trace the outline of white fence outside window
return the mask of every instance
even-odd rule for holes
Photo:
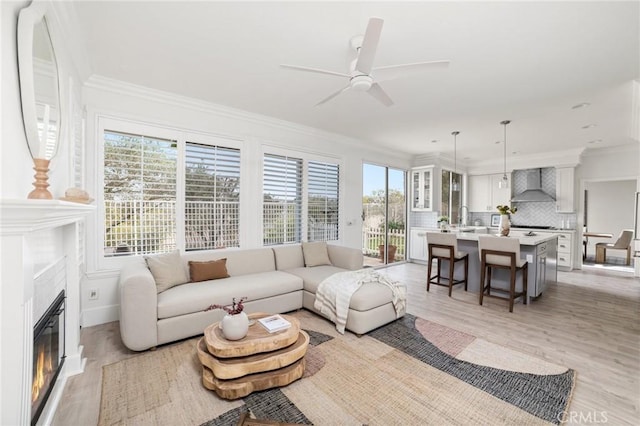
[[[105,256],[132,255],[167,252],[176,249],[176,213],[175,201],[153,201],[127,200],[125,201],[105,201],[105,223],[104,250]],[[185,250],[213,249],[225,247],[239,247],[239,202],[230,202],[186,201],[185,206]]]

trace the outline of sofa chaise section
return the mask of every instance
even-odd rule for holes
[[[323,280],[336,273],[348,270],[357,270],[363,267],[363,256],[361,250],[328,244],[327,248],[331,265],[322,265],[310,267],[306,267],[304,257],[301,250],[295,250],[300,246],[279,246],[273,248],[276,259],[276,265],[279,270],[284,268],[287,272],[303,279],[304,284],[303,299],[303,307],[321,316],[326,316],[314,308],[316,292],[319,285]],[[360,335],[393,321],[398,318],[392,302],[393,294],[387,286],[379,283],[369,283],[362,286],[352,295],[346,325],[346,329]]]

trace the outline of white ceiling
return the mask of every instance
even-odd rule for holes
[[[564,149],[632,144],[632,80],[639,79],[640,47],[639,2],[251,2],[123,2],[89,1],[75,3],[93,73],[100,75],[293,122],[360,139],[367,143],[415,155],[453,151],[452,130],[458,130],[458,157],[472,162],[502,155],[503,129],[499,122],[510,118],[507,137],[509,155],[521,156]],[[353,56],[348,44],[351,37],[363,33],[371,15],[385,19],[374,67],[449,58],[450,66],[387,82],[383,86],[396,105],[387,108],[365,93],[350,91],[317,108],[315,104],[347,83],[339,78],[279,68],[284,63],[346,72]],[[570,107],[585,101],[591,106],[574,110]],[[590,123],[597,127],[582,129]]]

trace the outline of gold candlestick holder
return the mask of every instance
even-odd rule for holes
[[[47,189],[48,185],[48,176],[49,166],[50,160],[38,158],[34,158],[34,169],[36,172],[34,176],[35,181],[32,185],[36,188],[28,194],[28,199],[53,199],[52,195]]]

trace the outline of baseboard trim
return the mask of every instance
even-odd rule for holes
[[[81,314],[81,323],[80,321],[82,327],[89,327],[107,323],[119,320],[119,305],[110,305],[91,309],[83,310]]]

